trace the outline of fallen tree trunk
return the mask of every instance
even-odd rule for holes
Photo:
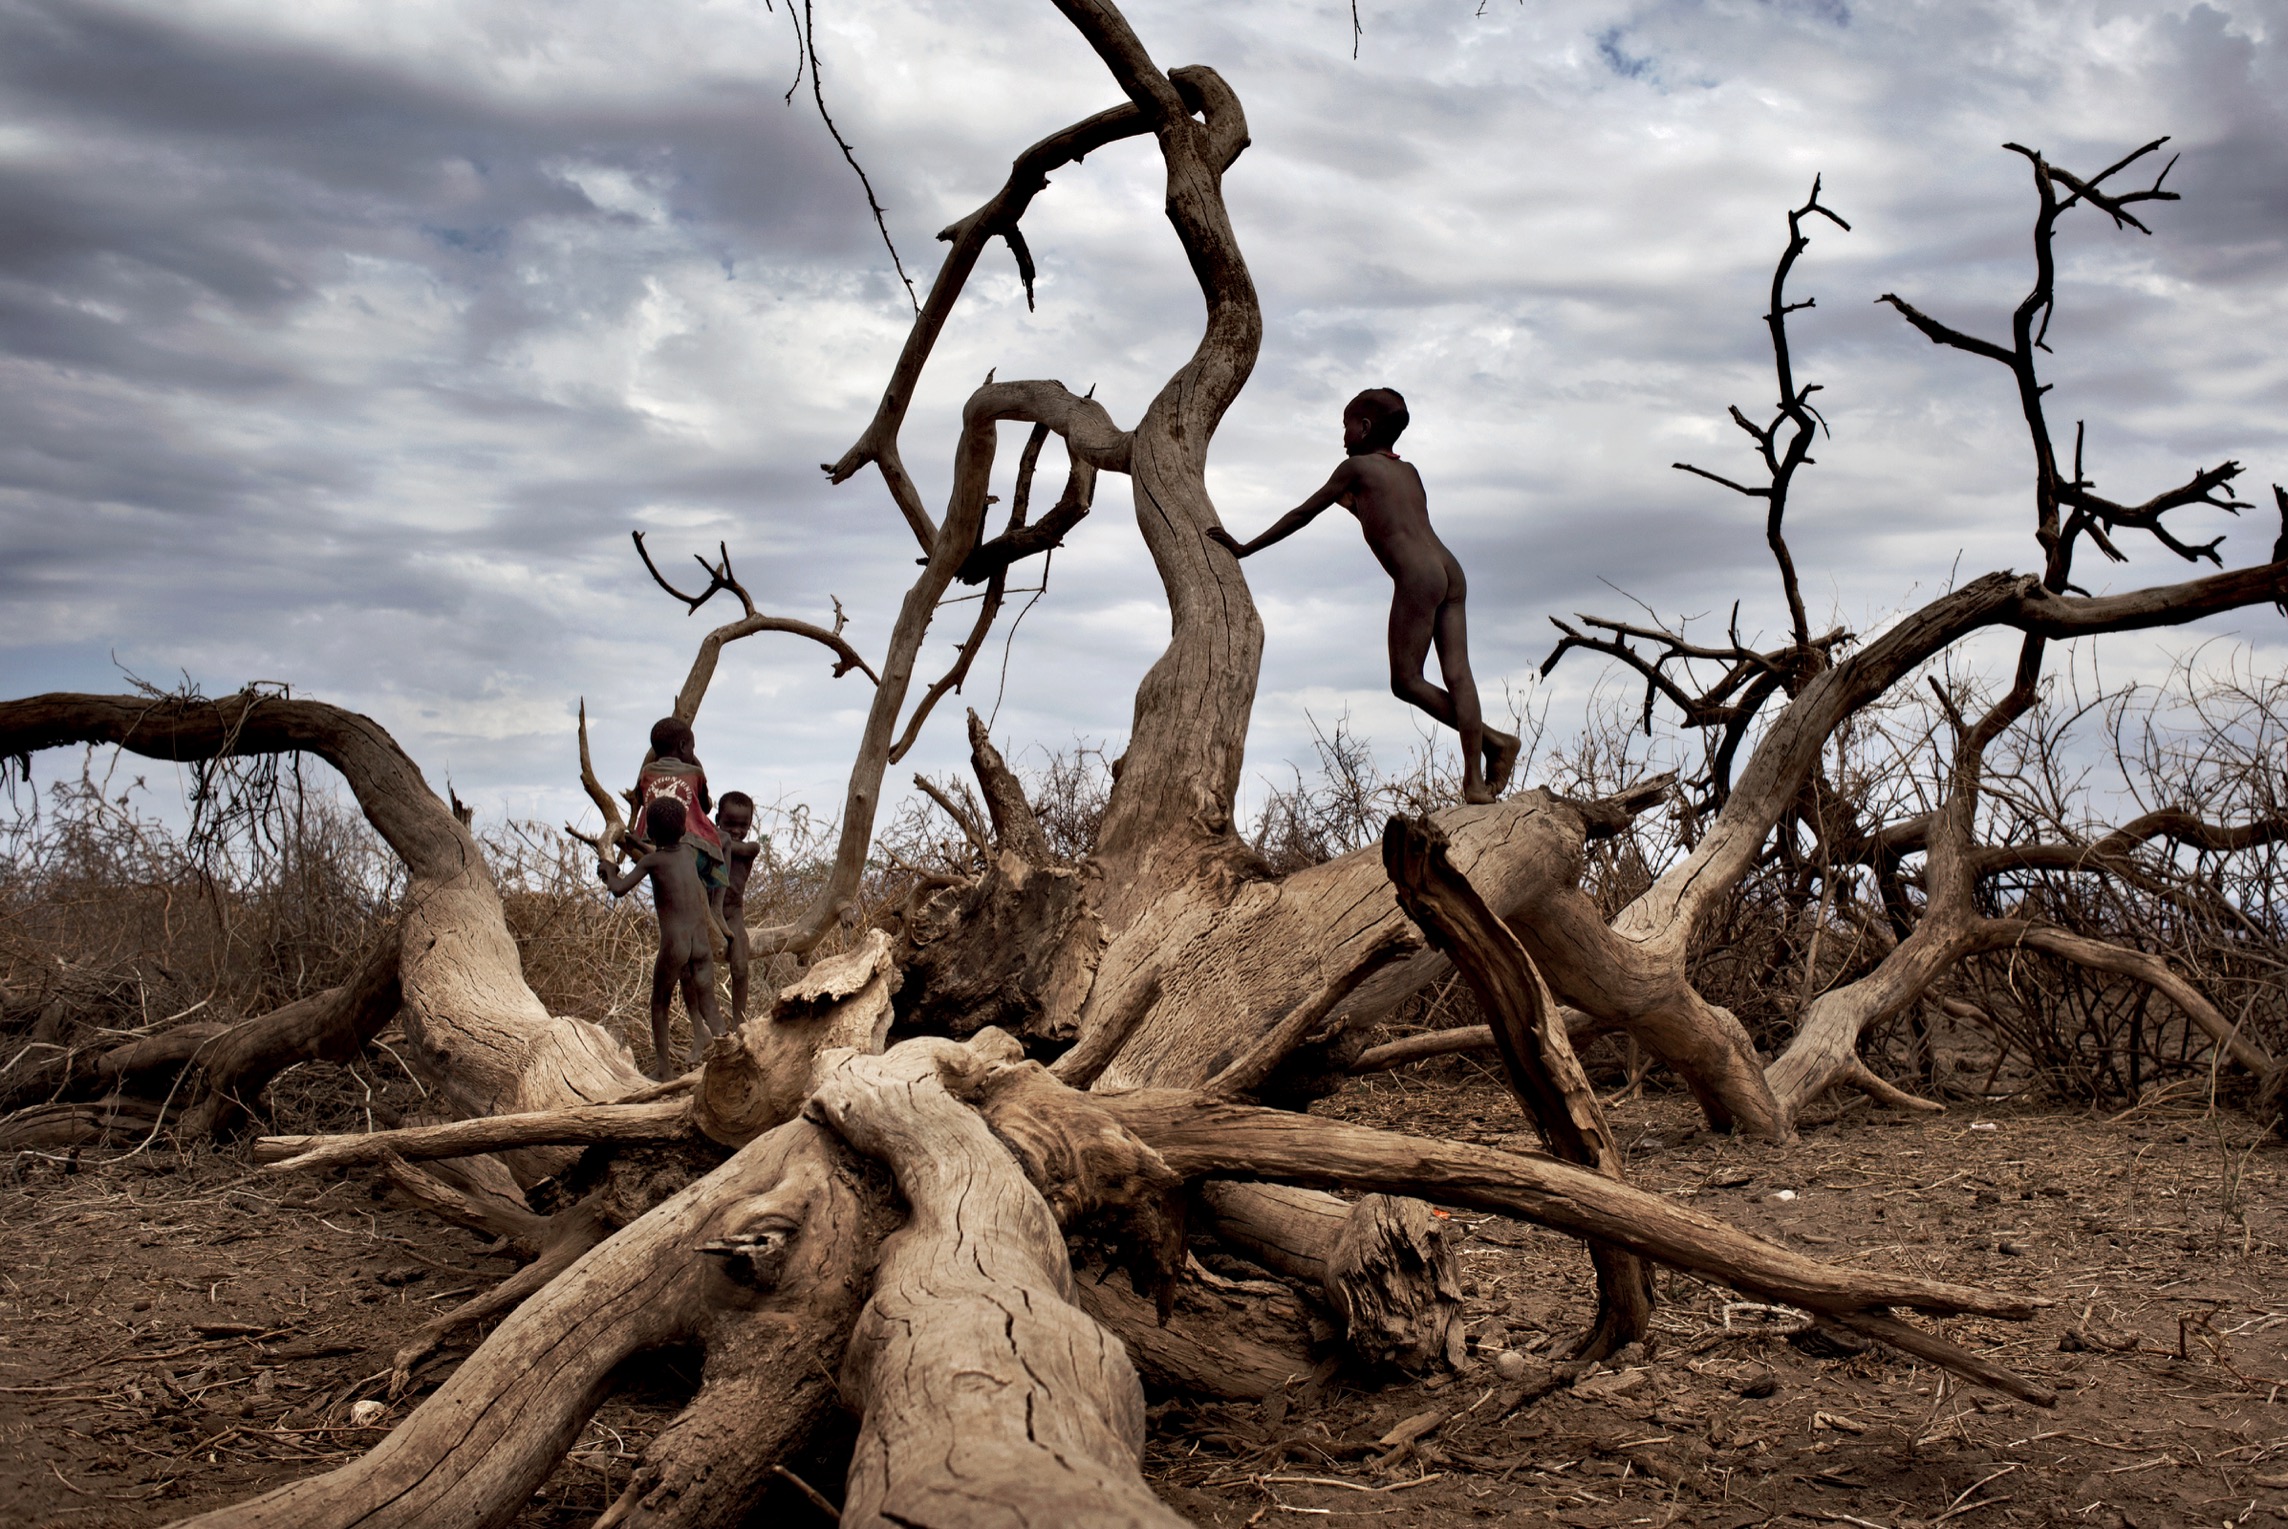
[[[408,1127],[384,1132],[260,1138],[253,1146],[253,1160],[282,1171],[379,1165],[392,1156],[408,1161],[454,1158],[520,1150],[539,1145],[570,1146],[686,1141],[697,1135],[691,1098],[676,1096],[642,1103],[586,1106]]]
[[[270,1079],[289,1066],[308,1060],[347,1062],[361,1055],[367,1043],[397,1016],[402,1004],[400,933],[394,926],[368,952],[348,983],[232,1027],[200,1047],[193,1058],[191,1105],[183,1112],[179,1129],[191,1137],[211,1136],[251,1112]]]
[[[1663,1197],[1552,1158],[1410,1136],[1171,1091],[1143,1090],[1092,1098],[1182,1174],[1237,1176],[1385,1193],[1410,1189],[1448,1203],[1512,1215],[1589,1240],[1603,1240],[1649,1258],[1811,1311],[1837,1312],[1903,1305],[1942,1314],[1966,1313],[2022,1321],[2051,1302],[1915,1278],[1841,1269],[1794,1253]]]
[[[743,1510],[773,1463],[806,1438],[834,1401],[827,1375],[857,1309],[857,1292],[885,1229],[886,1202],[832,1136],[805,1122],[791,1122],[755,1141],[706,1178],[663,1203],[590,1252],[507,1317],[489,1339],[372,1451],[345,1466],[184,1522],[202,1529],[426,1529],[435,1525],[499,1526],[513,1520],[603,1399],[613,1370],[630,1355],[694,1338],[708,1346],[710,1373],[682,1419],[656,1441],[622,1524],[712,1525]],[[738,1354],[739,1407],[712,1391],[718,1355]]]
[[[976,1114],[956,1101],[939,1081],[937,1049],[956,1043],[917,1041],[878,1057],[852,1057],[829,1069],[807,1107],[854,1146],[888,1165],[910,1210],[906,1225],[889,1238],[844,1361],[842,1390],[863,1421],[849,1472],[842,1522],[852,1526],[963,1525],[1175,1526],[1184,1523],[1146,1489],[1140,1474],[1145,1419],[1142,1390],[1121,1343],[1078,1309],[1062,1234],[1040,1195]]]
[[[10,1105],[47,1094],[58,1105],[94,1092],[150,1093],[159,1096],[159,1108],[172,1110],[171,1128],[194,1139],[216,1134],[251,1112],[272,1076],[305,1060],[348,1061],[400,1011],[399,941],[393,928],[368,952],[349,984],[324,990],[237,1024],[195,1022],[104,1050],[70,1050],[14,1080],[0,1098]],[[88,1128],[70,1139],[88,1142],[108,1140],[117,1130],[84,1111],[50,1109],[41,1117],[54,1132],[68,1119],[82,1120]]]

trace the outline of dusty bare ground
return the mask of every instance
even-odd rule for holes
[[[1741,1305],[1730,1293],[1668,1276],[1651,1351],[1507,1413],[1493,1353],[1519,1349],[1533,1377],[1588,1315],[1579,1249],[1521,1224],[1458,1214],[1478,1356],[1462,1375],[1387,1387],[1340,1373],[1302,1382],[1266,1405],[1226,1406],[1156,1399],[1147,1476],[1185,1514],[1217,1527],[1349,1519],[1425,1525],[1514,1524],[2215,1525],[2288,1518],[2288,1296],[2280,1276],[2279,1147],[2251,1147],[2259,1124],[2180,1095],[2119,1120],[2004,1102],[1909,1118],[1854,1107],[1779,1150],[1700,1132],[1680,1096],[1656,1095],[1615,1106],[1636,1179],[1830,1259],[1863,1259],[2054,1296],[2061,1304],[2030,1327],[1957,1321],[1948,1332],[2059,1388],[2055,1412],[1965,1389],[1889,1353],[1844,1353],[1785,1314]],[[22,1525],[153,1525],[339,1460],[369,1445],[405,1405],[374,1411],[394,1342],[430,1313],[511,1269],[467,1234],[376,1200],[361,1182],[314,1182],[252,1173],[230,1152],[19,1158],[0,1194],[0,1517]],[[636,1372],[523,1518],[529,1525],[584,1524],[609,1501],[695,1377],[669,1355]],[[1372,1123],[1505,1145],[1530,1145],[1515,1105],[1483,1066],[1452,1060],[1356,1084],[1319,1110]],[[827,1522],[791,1491],[762,1506],[757,1523]],[[829,1454],[804,1472],[833,1495],[840,1468]]]

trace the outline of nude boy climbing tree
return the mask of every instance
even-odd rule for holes
[[[1330,505],[1340,503],[1356,516],[1368,545],[1394,582],[1388,637],[1392,692],[1459,733],[1464,770],[1463,799],[1474,804],[1496,801],[1506,787],[1521,748],[1517,737],[1485,726],[1467,652],[1464,573],[1431,527],[1420,473],[1394,453],[1395,442],[1411,421],[1403,397],[1392,389],[1376,388],[1359,393],[1344,409],[1345,460],[1321,488],[1252,541],[1242,543],[1218,526],[1206,536],[1241,559],[1296,532]],[[1426,681],[1422,669],[1434,643],[1445,688]]]

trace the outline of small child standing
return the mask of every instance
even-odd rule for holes
[[[609,864],[598,861],[598,875],[614,897],[624,896],[647,877],[651,884],[659,938],[650,999],[654,1076],[663,1081],[676,1075],[669,1062],[669,1026],[673,995],[680,985],[693,1036],[685,1067],[697,1066],[711,1037],[725,1030],[714,992],[713,941],[708,927],[709,901],[691,850],[683,845],[687,815],[679,801],[665,797],[648,802],[641,819],[645,837],[654,846],[623,874],[616,875]]]
[[[639,773],[636,794],[637,812],[645,812],[653,801],[665,799],[678,802],[685,811],[685,837],[706,893],[707,919],[717,933],[722,933],[722,902],[727,883],[724,851],[718,830],[707,814],[716,806],[709,793],[704,769],[696,758],[694,733],[688,724],[672,716],[656,721],[650,732],[651,745]]]
[[[746,793],[736,790],[723,793],[718,806],[718,823],[726,856],[727,885],[722,895],[722,913],[729,946],[728,958],[731,986],[731,1022],[734,1027],[744,1024],[747,1011],[751,965],[751,949],[744,914],[744,892],[763,845],[748,838],[754,819],[754,802]]]

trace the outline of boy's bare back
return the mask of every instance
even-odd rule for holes
[[[1358,520],[1363,537],[1380,564],[1394,580],[1417,576],[1431,567],[1441,568],[1456,582],[1462,577],[1458,563],[1430,526],[1425,486],[1416,467],[1385,450],[1348,456],[1331,477],[1325,489]]]
[[[713,951],[709,925],[707,890],[698,873],[690,848],[680,842],[647,852],[625,872],[625,886],[630,889],[640,877],[649,877],[663,952],[685,962],[701,960],[712,961]],[[616,892],[622,889],[617,881],[607,883]]]
[[[650,880],[660,947],[654,963],[650,1008],[655,1076],[668,1076],[670,1012],[674,991],[680,986],[691,1022],[692,1044],[686,1065],[697,1064],[710,1037],[724,1029],[714,996],[713,927],[708,891],[691,848],[682,841],[687,815],[682,802],[662,797],[646,804],[643,818],[647,837],[656,846],[621,874],[601,860],[596,869],[613,896],[624,896],[643,880]]]

